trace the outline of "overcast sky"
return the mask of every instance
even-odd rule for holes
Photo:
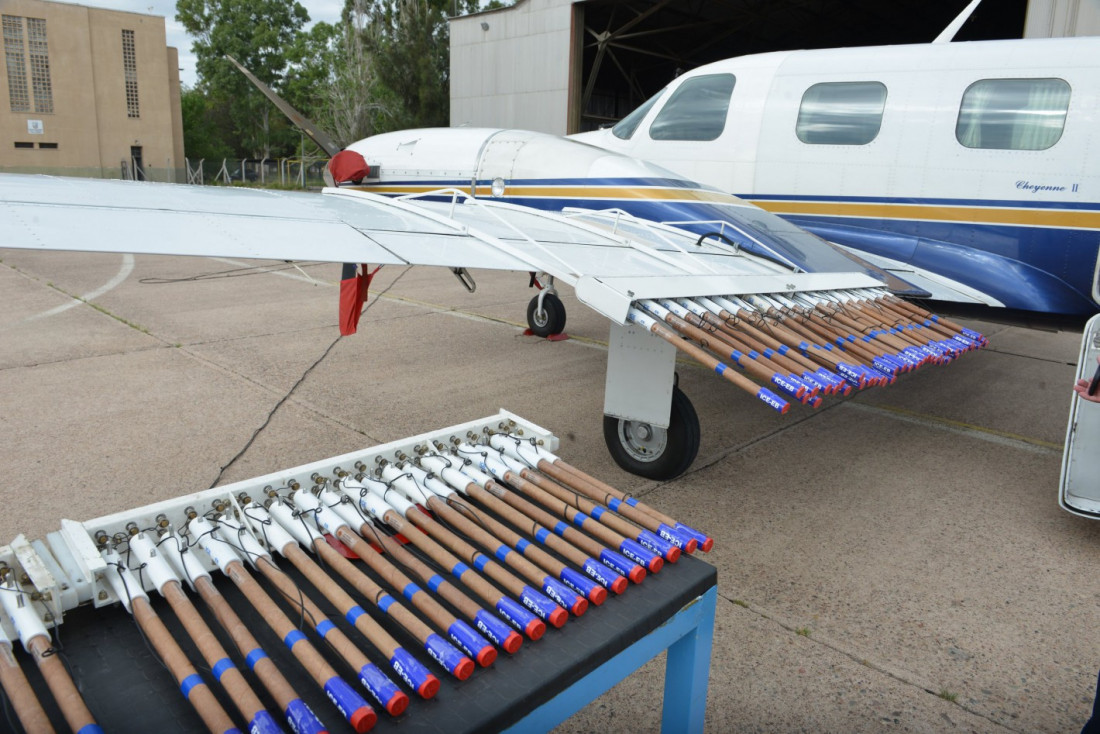
[[[180,73],[181,83],[192,87],[196,83],[195,68],[196,60],[191,51],[192,39],[175,19],[175,0],[77,0],[81,5],[163,16],[165,20],[167,45],[176,47],[179,51]],[[338,21],[343,7],[343,0],[299,0],[309,14],[311,22],[322,21],[333,23]]]

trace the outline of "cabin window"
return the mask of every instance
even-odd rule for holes
[[[621,139],[628,140],[632,137],[638,126],[659,99],[663,96],[665,89],[662,89],[617,123],[612,129],[612,134]]]
[[[968,148],[1020,150],[1045,150],[1056,144],[1062,135],[1070,98],[1070,86],[1065,80],[1054,78],[1036,79],[994,79],[980,80],[969,86],[963,95],[956,128],[957,141]]]
[[[677,87],[652,123],[649,133],[653,140],[685,141],[709,141],[717,139],[724,129],[731,96],[735,83],[735,77],[731,74],[715,74],[690,78]]]
[[[816,84],[807,89],[802,98],[796,125],[796,135],[803,143],[819,145],[865,145],[874,140],[880,131],[887,91],[886,87],[878,82],[838,82]]]

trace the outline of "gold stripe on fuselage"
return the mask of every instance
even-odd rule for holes
[[[753,200],[749,202],[776,214],[902,220],[938,221],[1081,229],[1100,229],[1100,212],[1058,209],[1040,209],[1025,207],[988,207],[842,202]]]

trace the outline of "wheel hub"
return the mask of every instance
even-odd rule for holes
[[[646,462],[654,461],[661,457],[667,447],[668,437],[666,429],[655,427],[648,423],[622,420],[619,424],[619,439],[620,443],[627,453],[637,461]]]

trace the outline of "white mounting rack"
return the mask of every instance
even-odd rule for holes
[[[314,485],[314,474],[331,480],[336,477],[338,468],[352,472],[357,462],[373,469],[377,459],[394,460],[400,454],[414,456],[438,442],[446,443],[453,437],[465,441],[485,440],[492,433],[506,432],[533,440],[553,452],[559,448],[559,439],[544,428],[502,409],[495,415],[250,479],[82,522],[61,519],[61,530],[49,533],[46,540],[28,541],[22,533],[8,545],[0,547],[0,569],[9,569],[1,584],[10,591],[22,591],[47,627],[61,623],[65,611],[90,602],[98,608],[120,601],[103,577],[107,566],[94,539],[104,533],[108,538],[146,529],[185,527],[189,511],[201,515],[220,506],[225,514],[240,512],[239,496],[261,498],[266,488],[278,489],[296,483],[304,488]],[[0,610],[0,624],[13,640],[16,636],[12,620]],[[205,558],[204,565],[211,571],[216,567]],[[152,583],[145,577],[146,589],[152,591]]]

